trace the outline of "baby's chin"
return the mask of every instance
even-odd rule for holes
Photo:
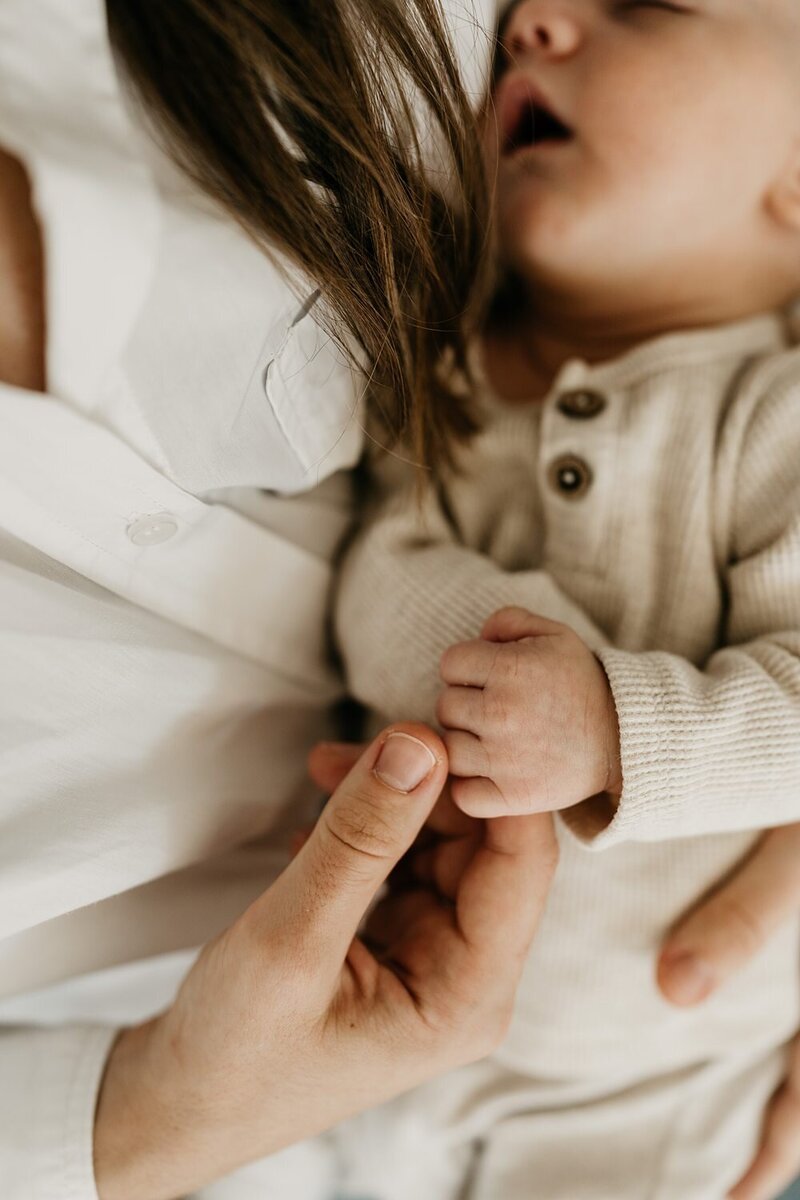
[[[513,203],[504,209],[498,204],[495,233],[497,251],[503,272],[518,279],[528,294],[545,304],[549,301],[564,315],[590,314],[594,319],[613,322],[617,316],[627,322],[633,312],[660,311],[673,305],[674,274],[670,261],[645,260],[622,230],[616,232],[607,220],[601,228],[595,222],[580,220],[580,214],[571,222],[565,207],[557,202],[521,208]]]
[[[542,222],[528,220],[524,222],[514,220],[513,215],[504,217],[499,212],[495,232],[496,245],[503,269],[531,286],[555,290],[562,294],[574,294],[576,301],[588,283],[585,258],[577,244],[573,245],[565,229]]]

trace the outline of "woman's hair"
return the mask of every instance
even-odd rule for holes
[[[464,88],[438,0],[131,0],[106,0],[113,48],[176,160],[205,191],[222,203],[266,250],[277,250],[317,284],[324,298],[329,331],[350,354],[367,363],[374,385],[370,392],[389,437],[403,433],[421,465],[448,463],[454,442],[474,431],[474,421],[457,378],[469,374],[465,348],[479,311],[483,285],[489,202],[476,116]],[[437,146],[446,186],[437,190],[425,165]]]

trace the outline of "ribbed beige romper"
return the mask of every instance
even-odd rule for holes
[[[571,625],[598,654],[609,676],[620,720],[624,792],[614,823],[595,836],[574,811],[558,818],[562,857],[546,915],[529,960],[510,1037],[492,1061],[447,1078],[351,1126],[351,1193],[445,1200],[468,1178],[465,1195],[478,1200],[719,1200],[753,1155],[763,1105],[781,1071],[782,1048],[800,1018],[797,926],[786,926],[742,973],[697,1010],[674,1010],[661,999],[653,979],[656,952],[668,926],[745,855],[762,828],[800,819],[800,354],[788,321],[768,314],[723,328],[664,336],[602,366],[568,362],[543,403],[512,409],[486,397],[487,427],[464,456],[465,472],[416,508],[413,472],[391,457],[376,468],[373,510],[343,566],[335,621],[353,692],[383,717],[433,719],[440,653],[451,643],[476,636],[485,617],[504,604],[518,604]]]

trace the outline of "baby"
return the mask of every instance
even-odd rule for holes
[[[443,1200],[465,1184],[471,1200],[721,1200],[754,1156],[764,1105],[781,1074],[783,1046],[800,1019],[796,925],[780,932],[737,980],[699,1008],[673,1010],[660,998],[652,973],[657,949],[669,925],[745,855],[762,829],[800,818],[800,349],[786,311],[800,289],[800,5],[797,0],[519,0],[503,19],[488,144],[497,166],[496,234],[506,282],[474,361],[482,383],[482,431],[416,503],[414,472],[387,455],[373,469],[373,511],[343,565],[336,624],[353,692],[384,717],[436,719],[446,732],[456,805],[473,817],[557,810],[562,862],[526,972],[510,1036],[494,1059],[426,1089],[384,1119],[385,1156],[413,1124],[416,1152],[395,1155],[407,1196],[413,1157],[415,1197]],[[378,1194],[392,1194],[387,1167]]]

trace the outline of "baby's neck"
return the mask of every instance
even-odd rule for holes
[[[484,335],[483,354],[484,370],[494,391],[509,404],[532,403],[545,397],[563,365],[569,360],[578,359],[591,364],[612,361],[637,346],[662,335],[694,329],[712,328],[747,318],[781,305],[736,305],[698,305],[693,309],[685,305],[664,311],[607,314],[567,311],[546,296],[536,303],[530,295],[516,289],[506,295]]]
[[[619,356],[652,335],[623,336],[620,332],[601,337],[599,331],[584,337],[576,337],[573,331],[549,326],[539,319],[526,318],[507,325],[494,325],[483,338],[483,361],[484,369],[494,391],[508,403],[518,404],[536,401],[544,398],[562,366],[571,359],[578,358],[590,363],[609,361]]]

